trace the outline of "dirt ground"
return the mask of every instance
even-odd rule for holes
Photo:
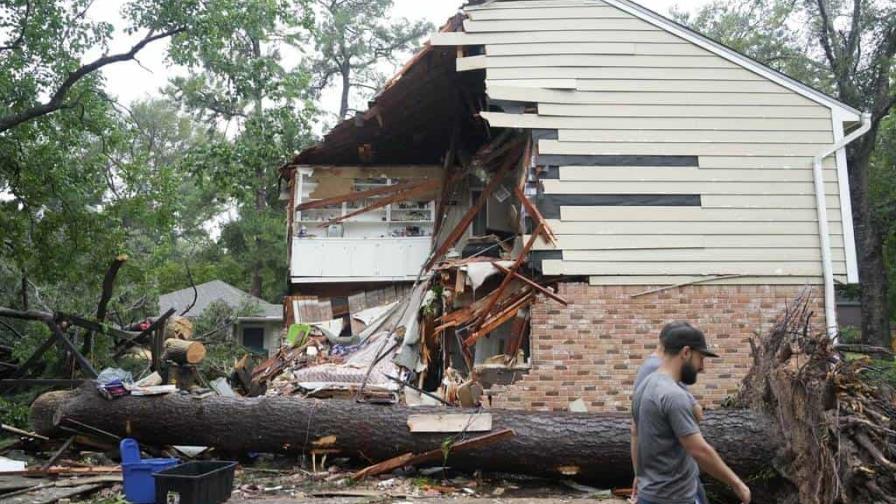
[[[613,496],[610,490],[593,488],[568,481],[549,480],[508,474],[472,474],[425,471],[384,475],[359,482],[352,482],[342,470],[331,468],[330,474],[312,474],[291,471],[282,473],[254,471],[250,469],[237,473],[233,497],[229,502],[236,504],[326,503],[349,504],[419,503],[432,504],[450,503],[461,504],[551,504],[568,502],[587,504],[624,504],[626,499]]]
[[[621,504],[628,501],[620,498],[598,499],[563,497],[551,498],[478,498],[456,497],[418,498],[404,498],[384,496],[376,497],[351,498],[347,497],[274,499],[231,499],[228,504],[287,504],[308,503],[321,504],[325,503],[340,504],[400,504],[404,503],[411,504],[528,504],[559,504],[563,503],[580,504]]]

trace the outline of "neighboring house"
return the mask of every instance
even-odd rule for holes
[[[858,282],[845,151],[835,143],[864,126],[861,112],[627,0],[491,0],[465,6],[402,70],[362,114],[335,127],[320,144],[301,153],[283,173],[291,181],[290,230],[290,293],[340,300],[391,282],[412,282],[432,249],[457,222],[448,217],[437,234],[433,232],[440,195],[446,195],[443,207],[462,211],[474,203],[488,180],[476,171],[460,180],[450,179],[444,167],[466,163],[477,149],[506,130],[526,131],[534,145],[522,171],[506,177],[504,190],[525,181],[525,193],[557,235],[558,246],[539,240],[527,259],[529,267],[559,281],[559,293],[572,302],[564,308],[540,297],[529,315],[529,373],[495,393],[495,404],[515,408],[562,409],[580,397],[594,410],[625,410],[635,370],[654,347],[662,324],[684,318],[703,328],[724,358],[708,365],[708,376],[694,390],[704,401],[715,405],[734,392],[751,363],[749,337],[766,328],[783,307],[808,284],[829,295],[827,325],[835,327],[832,284]],[[386,207],[326,229],[315,223],[348,214],[373,200],[304,212],[294,210],[304,203],[384,184],[404,184],[423,179],[440,181],[438,190],[416,196],[410,205]],[[515,234],[517,252],[531,230],[520,226],[524,207],[507,195],[491,197],[455,249],[462,250],[471,236]],[[815,156],[824,156],[819,171],[813,171]],[[824,319],[824,302],[816,314]]]
[[[214,280],[196,286],[195,292],[192,287],[161,295],[159,299],[160,314],[174,307],[178,314],[192,306],[184,315],[189,318],[199,318],[212,304],[223,303],[240,313],[247,314],[239,317],[233,327],[233,337],[242,345],[258,353],[270,354],[279,348],[281,331],[283,326],[283,307],[269,303],[219,280]]]

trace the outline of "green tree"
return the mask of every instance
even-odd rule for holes
[[[692,18],[679,15],[679,20],[716,39],[776,68],[807,80],[821,89],[832,91],[841,101],[871,114],[871,130],[847,148],[850,185],[858,250],[863,322],[862,337],[866,343],[887,347],[891,344],[887,274],[884,253],[885,230],[875,212],[876,202],[872,191],[873,159],[882,122],[890,113],[896,101],[896,91],[893,86],[896,50],[896,3],[870,0],[777,0],[773,2],[752,0],[748,2],[723,1],[712,4]]]
[[[388,12],[393,4],[393,0],[315,0],[320,12],[320,19],[314,31],[313,39],[317,53],[313,65],[315,72],[315,86],[320,90],[328,86],[334,79],[338,79],[341,92],[339,118],[343,120],[350,109],[351,90],[359,88],[365,89],[367,98],[382,86],[385,77],[377,69],[377,65],[385,60],[396,64],[398,56],[414,48],[418,41],[433,30],[431,23],[424,21],[412,22],[403,18],[389,21]]]
[[[305,1],[255,1],[253,7],[231,13],[224,24],[229,27],[225,37],[219,32],[211,32],[203,39],[196,39],[195,45],[172,51],[174,61],[189,67],[190,76],[173,80],[168,93],[188,111],[205,122],[226,127],[229,135],[191,152],[189,159],[193,172],[209,183],[237,211],[239,224],[229,224],[229,238],[225,243],[242,245],[236,249],[250,279],[248,290],[254,295],[277,301],[282,293],[285,274],[265,272],[266,264],[277,263],[278,273],[284,271],[286,254],[282,231],[283,209],[279,199],[277,168],[290,153],[298,151],[310,141],[310,124],[315,112],[308,98],[309,74],[301,64],[289,65],[283,51],[306,37],[313,20]],[[269,231],[276,224],[282,230],[276,234]]]

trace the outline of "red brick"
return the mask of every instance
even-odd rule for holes
[[[559,292],[571,302],[568,306],[559,308],[553,301],[540,296],[532,308],[531,348],[535,349],[530,372],[515,384],[503,387],[493,400],[493,408],[567,410],[566,399],[582,398],[592,411],[629,411],[630,389],[641,361],[656,347],[658,333],[664,324],[673,320],[688,320],[704,331],[710,343],[716,346],[723,358],[706,360],[706,369],[693,389],[695,396],[702,397],[705,407],[716,407],[729,395],[734,394],[752,362],[748,341],[756,330],[768,329],[786,303],[796,297],[803,286],[743,285],[739,286],[698,285],[632,298],[631,295],[657,286],[591,286],[584,283],[559,284]],[[819,317],[814,323],[824,326]],[[823,313],[819,306],[815,313]]]

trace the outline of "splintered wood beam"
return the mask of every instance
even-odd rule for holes
[[[468,210],[459,222],[438,248],[425,265],[426,270],[431,269],[434,264],[443,257],[451,247],[453,247],[473,221],[488,199],[502,181],[504,177],[520,158],[521,153],[516,155],[508,155],[504,163],[499,168],[485,188],[476,202]],[[511,143],[519,145],[519,141]]]
[[[362,480],[370,476],[374,476],[390,472],[403,467],[408,464],[414,456],[413,452],[409,452],[367,467],[359,471],[352,475],[351,479],[357,481]]]
[[[346,202],[352,202],[370,197],[393,193],[413,189],[429,181],[424,180],[422,181],[415,181],[397,184],[389,186],[362,191],[349,193],[342,195],[303,203],[295,206],[295,211],[300,211],[319,208],[339,204]]]
[[[406,453],[368,467],[356,473],[351,477],[355,481],[392,471],[402,467],[434,462],[449,458],[451,453],[474,449],[499,441],[511,438],[515,435],[513,429],[503,429],[498,431],[459,442],[449,446],[446,451],[440,448],[427,451],[416,455],[412,453]]]
[[[477,330],[468,338],[463,343],[468,347],[474,345],[481,337],[486,335],[493,331],[506,322],[515,316],[520,309],[529,304],[534,300],[534,296],[530,291],[523,296],[504,309],[492,318],[485,320]]]
[[[440,185],[440,180],[432,180],[419,184],[411,189],[399,192],[393,195],[379,199],[374,203],[368,206],[329,221],[323,223],[318,227],[325,227],[334,224],[339,223],[351,218],[394,203],[404,201],[430,193]]]
[[[504,278],[499,286],[494,292],[495,296],[491,300],[487,306],[482,312],[486,318],[495,306],[498,300],[514,278],[516,273],[520,267],[525,261],[529,252],[533,246],[537,238],[543,227],[541,223],[530,237],[526,244]],[[468,345],[475,343],[475,339],[471,337],[467,341]],[[478,327],[473,336],[479,332]]]
[[[511,274],[528,285],[554,300],[564,305],[568,305],[568,301],[564,298],[554,293],[554,292],[530,279],[524,275],[518,272],[513,272],[507,268],[497,263],[493,263],[496,268],[506,274]]]
[[[555,246],[558,246],[556,236],[539,210],[531,202],[520,187],[516,186],[515,185],[514,190],[515,195],[522,204],[528,214],[532,217],[536,225],[543,224],[543,236],[547,242]]]

